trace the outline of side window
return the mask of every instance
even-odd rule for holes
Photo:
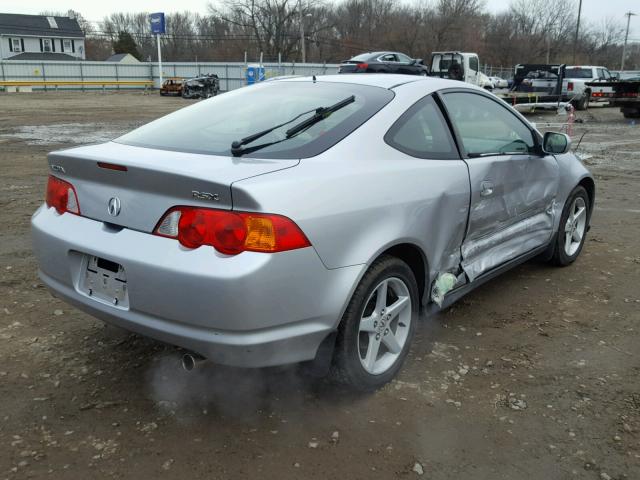
[[[464,149],[469,157],[491,154],[526,154],[535,152],[535,141],[531,129],[503,105],[481,94],[461,92],[443,94],[444,101],[451,121],[460,135]]]
[[[469,66],[470,70],[475,71],[479,71],[479,62],[478,57],[472,56],[473,57],[469,57]]]
[[[598,79],[603,79],[607,78],[607,77],[603,68],[598,68],[597,71],[597,75]]]
[[[384,137],[387,144],[409,155],[420,158],[433,159],[457,159],[459,156],[447,124],[438,106],[431,95],[422,99],[411,107],[397,120]]]
[[[382,57],[382,59],[383,61],[388,62],[396,62],[396,56],[393,54],[387,54]]]
[[[411,58],[403,54],[397,54],[398,60],[403,63],[409,63],[413,60]]]

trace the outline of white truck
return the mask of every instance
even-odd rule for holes
[[[474,53],[451,51],[445,52],[432,52],[429,71],[429,75],[459,80],[479,86],[491,91],[494,87],[493,82],[485,74],[480,71],[480,64],[478,55]]]
[[[611,82],[614,78],[607,68],[602,66],[566,66],[562,90],[562,95],[564,99],[571,102],[577,110],[586,110],[590,101],[603,101],[608,95],[602,95],[612,92],[611,87],[606,87],[594,86],[600,82]]]

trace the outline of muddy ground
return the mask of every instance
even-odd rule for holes
[[[577,116],[585,122],[575,126],[575,141],[586,131],[580,147],[597,178],[597,201],[591,230],[582,255],[572,267],[559,269],[532,261],[491,282],[438,316],[422,321],[411,354],[399,378],[376,394],[356,396],[328,383],[308,380],[294,368],[271,370],[240,370],[211,366],[189,374],[179,370],[177,349],[113,329],[53,298],[38,280],[29,238],[29,217],[42,201],[47,174],[45,155],[51,149],[105,139],[190,103],[184,100],[131,93],[54,93],[0,95],[0,273],[0,478],[192,478],[221,479],[252,478],[303,479],[323,478],[530,479],[639,479],[640,467],[640,127],[627,122],[615,108],[594,108]],[[539,124],[565,122],[565,117],[548,114],[531,116]]]

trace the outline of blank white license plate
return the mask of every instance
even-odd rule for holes
[[[94,256],[87,256],[81,284],[81,289],[88,295],[100,301],[124,308],[128,307],[128,295],[126,275],[123,267],[115,262]]]

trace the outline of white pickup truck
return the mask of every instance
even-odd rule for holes
[[[603,97],[602,95],[593,96],[592,94],[596,92],[603,94],[613,90],[609,87],[596,87],[592,84],[599,82],[609,82],[614,78],[606,67],[599,66],[567,66],[565,70],[565,74],[563,82],[562,93],[563,98],[571,101],[577,110],[585,110],[588,106],[589,101],[601,101]],[[588,82],[592,86],[587,86]]]

